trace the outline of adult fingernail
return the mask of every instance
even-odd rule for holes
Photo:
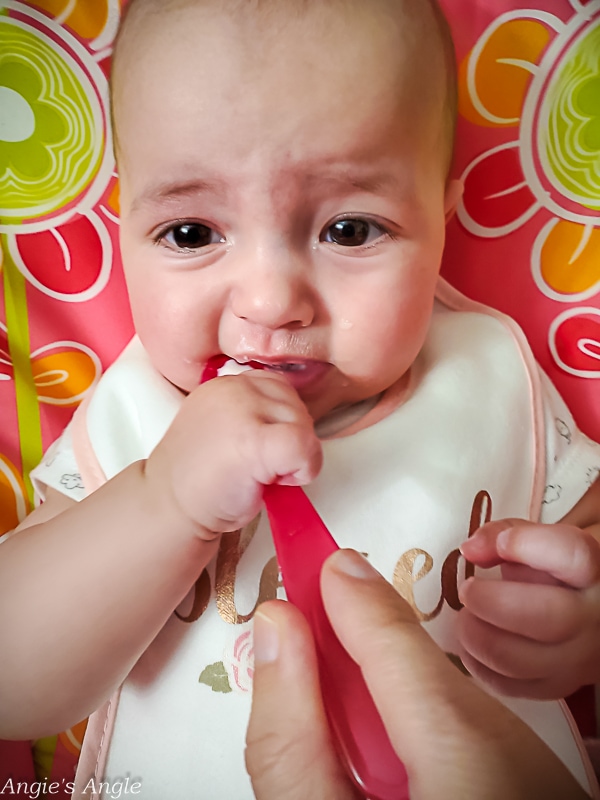
[[[381,576],[369,563],[366,558],[356,551],[347,549],[340,549],[329,558],[329,562],[334,570],[340,573],[354,577],[363,579],[372,580]]]
[[[277,659],[279,652],[279,632],[276,623],[261,611],[259,607],[255,613],[254,618],[253,638],[254,656],[255,662],[260,663],[272,663]]]

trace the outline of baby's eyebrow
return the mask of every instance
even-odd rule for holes
[[[380,173],[361,175],[354,174],[349,171],[341,171],[336,173],[321,175],[314,178],[315,182],[328,183],[345,187],[350,187],[370,193],[376,192],[388,187],[395,183],[389,173]]]
[[[328,189],[333,192],[345,192],[351,189],[375,195],[380,192],[398,194],[400,189],[398,181],[391,171],[354,169],[350,167],[336,166],[315,171],[310,170],[303,177],[298,185],[303,186],[303,191],[322,193]],[[161,207],[185,198],[194,198],[200,195],[211,195],[213,199],[224,201],[231,190],[226,180],[219,177],[208,179],[193,178],[188,180],[160,181],[147,185],[132,199],[131,210],[135,212],[151,207]],[[293,181],[294,169],[289,173]]]
[[[162,205],[166,202],[207,193],[225,195],[225,182],[218,180],[207,180],[195,179],[190,181],[178,182],[162,182],[150,185],[133,199],[131,208],[134,212],[144,206],[153,205]]]
[[[379,164],[370,168],[362,168],[361,165],[355,166],[338,165],[323,169],[316,174],[310,175],[307,184],[320,192],[329,190],[334,193],[339,192],[356,191],[374,195],[375,194],[392,195],[396,197],[412,193],[414,189],[413,181],[409,175],[399,176],[395,170]]]

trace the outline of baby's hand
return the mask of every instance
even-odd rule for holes
[[[600,681],[600,545],[590,533],[568,524],[543,525],[515,519],[490,522],[483,526],[461,548],[463,555],[475,565],[485,568],[501,564],[503,580],[486,580],[479,577],[467,579],[458,593],[464,606],[459,615],[459,640],[463,649],[461,658],[469,671],[503,694],[543,699],[564,697],[583,685]]]
[[[235,530],[250,522],[261,509],[263,486],[273,483],[303,485],[315,478],[321,468],[322,458],[321,445],[314,431],[313,420],[296,392],[283,377],[264,371],[251,371],[232,377],[222,377],[200,386],[187,397],[175,420],[147,462],[146,472],[156,490],[166,492],[186,518],[200,527],[199,535],[207,539],[211,534]]]

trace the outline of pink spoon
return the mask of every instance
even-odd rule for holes
[[[341,645],[329,622],[322,602],[320,590],[320,573],[324,560],[339,548],[301,487],[274,485],[265,486],[264,498],[279,563],[288,599],[300,609],[308,620],[315,640],[319,663],[322,695],[330,726],[340,754],[348,772],[361,791],[371,800],[404,800],[409,797],[406,771],[394,750],[358,666]]]
[[[301,610],[308,622],[316,644],[323,700],[331,731],[340,756],[352,779],[368,800],[409,800],[408,779],[404,766],[394,751],[379,714],[364,681],[361,670],[340,643],[325,612],[320,591],[320,571],[325,560],[338,546],[303,490],[299,487],[272,484],[264,487],[264,500],[286,592],[288,599]],[[211,360],[203,373],[201,383],[216,376],[224,361],[221,356]]]

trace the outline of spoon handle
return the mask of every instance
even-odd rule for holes
[[[409,800],[408,781],[404,766],[393,749],[386,731],[358,666],[341,645],[326,615],[320,592],[320,573],[324,561],[338,546],[303,490],[299,487],[272,484],[264,488],[264,499],[287,596],[304,614],[312,631],[316,646],[324,706],[339,754],[355,784],[369,800]]]

